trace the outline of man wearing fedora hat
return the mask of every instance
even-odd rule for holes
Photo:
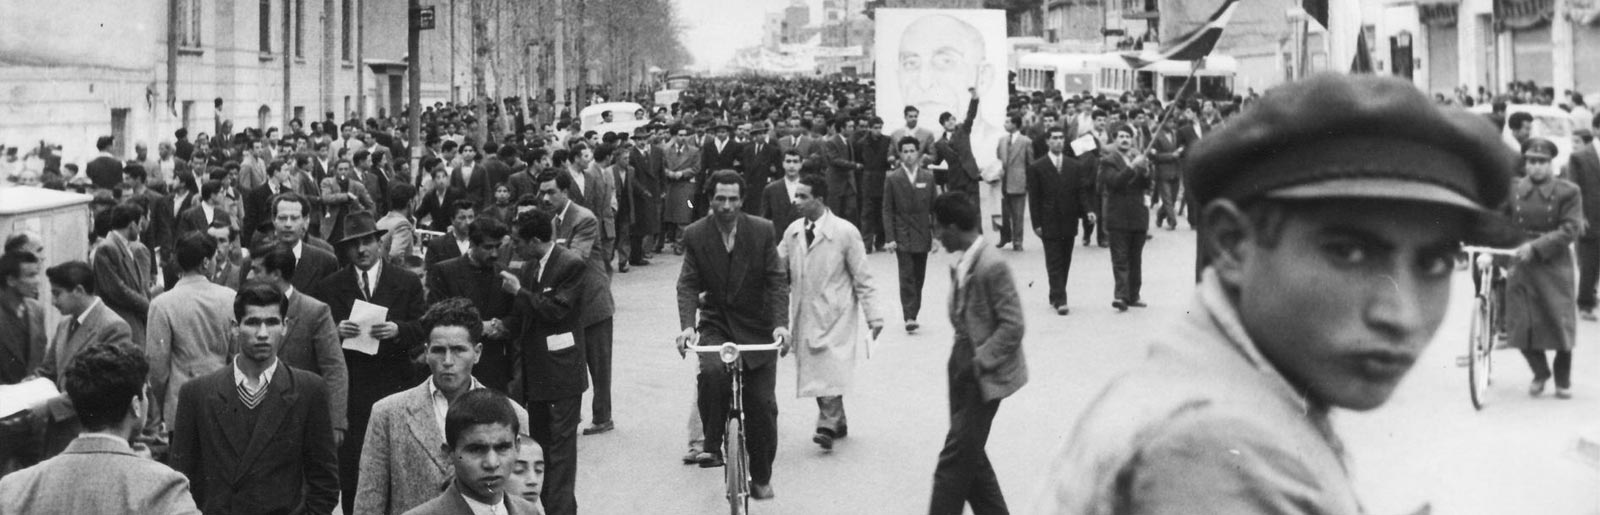
[[[1362,509],[1349,476],[1345,450],[1328,417],[1334,407],[1366,412],[1384,404],[1432,339],[1447,310],[1455,258],[1463,242],[1497,245],[1505,220],[1492,210],[1507,199],[1514,158],[1483,117],[1434,105],[1407,80],[1367,75],[1320,75],[1272,89],[1228,124],[1195,144],[1183,173],[1200,216],[1206,268],[1182,319],[1155,333],[1146,361],[1112,381],[1086,410],[1054,462],[1034,513],[1077,514],[1168,513],[1361,513]]]
[[[420,278],[407,270],[386,264],[382,240],[387,231],[377,229],[375,216],[369,211],[357,211],[346,214],[342,231],[343,237],[333,244],[342,253],[348,265],[327,276],[316,285],[318,294],[312,296],[327,303],[341,339],[348,339],[362,334],[362,326],[349,318],[357,300],[387,308],[386,321],[371,326],[368,333],[379,341],[379,348],[371,354],[346,348],[343,352],[348,372],[348,430],[339,450],[340,482],[344,506],[353,506],[362,445],[373,404],[379,400],[415,385],[421,376],[419,366],[412,360],[420,353],[423,336],[419,320],[426,307]]]

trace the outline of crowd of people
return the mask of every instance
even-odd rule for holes
[[[442,104],[424,109],[422,150],[411,152],[402,117],[240,129],[219,118],[213,136],[180,129],[151,156],[143,143],[121,160],[106,136],[80,171],[47,145],[32,153],[42,174],[15,182],[92,194],[90,253],[47,264],[39,234],[10,235],[0,261],[1,385],[50,378],[63,396],[0,423],[4,436],[0,505],[49,510],[109,501],[139,512],[465,513],[503,504],[513,513],[576,514],[577,438],[617,430],[612,403],[613,285],[634,267],[681,259],[676,289],[680,347],[774,341],[781,350],[739,358],[753,498],[770,499],[777,440],[775,381],[782,357],[795,353],[800,396],[817,398],[814,443],[827,450],[850,433],[844,404],[859,346],[889,325],[865,255],[894,252],[903,330],[918,332],[929,253],[940,247],[960,256],[952,274],[949,432],[936,467],[930,513],[1005,513],[1007,505],[984,447],[1000,402],[1028,383],[1022,300],[1005,257],[1035,240],[1045,255],[1049,305],[1062,317],[1071,313],[1067,285],[1075,246],[1110,248],[1113,309],[1144,308],[1142,247],[1162,229],[1199,228],[1198,291],[1180,337],[1103,393],[1083,419],[1052,474],[1050,512],[1132,513],[1130,505],[1224,513],[1244,502],[1291,503],[1287,489],[1259,499],[1234,499],[1236,481],[1283,486],[1273,462],[1250,466],[1186,451],[1239,444],[1310,467],[1320,506],[1354,508],[1327,410],[1382,405],[1439,324],[1456,250],[1492,218],[1516,226],[1506,333],[1535,371],[1535,396],[1553,376],[1558,397],[1569,397],[1574,305],[1592,320],[1600,223],[1580,206],[1600,194],[1600,160],[1584,145],[1564,172],[1550,169],[1555,145],[1526,133],[1526,118],[1509,117],[1525,158],[1516,165],[1490,123],[1435,104],[1409,86],[1378,78],[1320,77],[1244,98],[1162,100],[1151,95],[1013,94],[995,147],[973,143],[977,91],[963,113],[921,113],[907,106],[893,122],[877,117],[871,87],[856,81],[746,78],[702,80],[631,131],[597,132],[570,118],[543,127],[508,102],[499,111]],[[683,463],[720,468],[733,378],[718,355],[701,354]],[[120,459],[91,473],[94,481],[123,485],[111,501],[62,497],[59,483],[97,452]],[[44,281],[63,320],[50,338],[38,297]],[[1382,349],[1345,347],[1342,330],[1395,344]],[[985,194],[999,199],[997,212],[981,213]],[[1577,243],[1581,283],[1567,253]]]

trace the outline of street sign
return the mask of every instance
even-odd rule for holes
[[[411,9],[410,17],[414,30],[431,30],[435,28],[435,14],[434,7],[430,6]]]

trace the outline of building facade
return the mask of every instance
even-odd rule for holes
[[[1462,85],[1475,92],[1479,87],[1502,92],[1510,82],[1532,82],[1542,87],[1552,87],[1558,93],[1574,91],[1589,95],[1600,94],[1600,46],[1600,3],[1593,0],[1426,0],[1391,7],[1385,18],[1396,23],[1379,31],[1378,43],[1389,43],[1377,56],[1409,57],[1416,62],[1413,80],[1428,92],[1447,93]],[[1391,67],[1397,57],[1389,57]]]

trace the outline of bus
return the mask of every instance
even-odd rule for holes
[[[1033,53],[1023,55],[1017,58],[1016,89],[1020,92],[1059,91],[1067,95],[1082,92],[1090,92],[1096,89],[1095,79],[1106,56],[1100,54]]]
[[[1192,63],[1187,61],[1158,61],[1136,70],[1117,54],[1104,54],[1109,58],[1099,60],[1101,66],[1095,79],[1095,92],[1110,96],[1118,96],[1130,91],[1145,90],[1153,91],[1162,102],[1175,100],[1193,70],[1194,80],[1189,88],[1198,92],[1200,97],[1218,100],[1231,98],[1238,65],[1237,60],[1229,56],[1215,55],[1207,57],[1199,62],[1198,68],[1192,68]]]

